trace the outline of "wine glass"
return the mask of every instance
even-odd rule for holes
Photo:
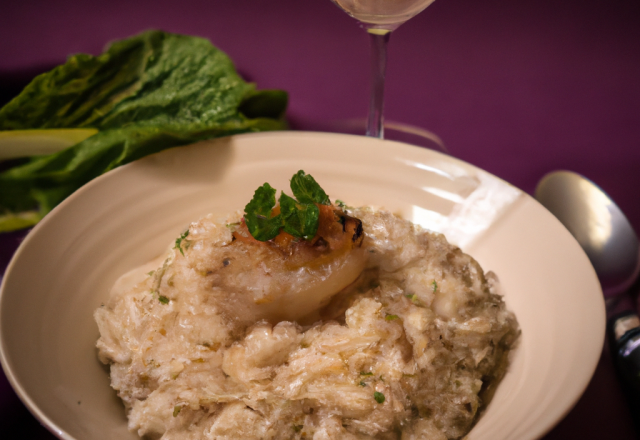
[[[383,108],[387,45],[391,32],[431,4],[435,0],[332,0],[335,4],[348,14],[360,22],[362,27],[369,33],[371,46],[371,91],[368,117],[367,122],[366,135],[372,137],[383,138]]]

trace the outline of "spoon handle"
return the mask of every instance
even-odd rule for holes
[[[632,418],[636,427],[636,431],[640,434],[640,317],[633,311],[626,311],[613,316],[609,321],[608,326],[608,330],[610,341],[610,345],[617,374],[619,377],[623,392],[630,406]]]

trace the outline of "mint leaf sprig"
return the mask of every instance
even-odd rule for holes
[[[303,170],[299,170],[291,179],[290,186],[295,199],[282,192],[279,198],[280,210],[279,214],[273,215],[273,209],[276,204],[276,190],[266,183],[256,190],[252,199],[245,207],[244,218],[250,234],[259,241],[267,241],[273,239],[283,230],[295,237],[310,240],[315,236],[318,228],[320,211],[317,205],[331,205],[329,197],[311,175],[306,174]]]
[[[266,183],[256,190],[252,199],[245,207],[244,219],[250,233],[256,240],[265,241],[275,238],[278,234],[282,225],[282,215],[280,214],[272,217],[272,209],[275,205],[276,201],[275,196],[276,190]]]
[[[294,195],[301,204],[312,204],[316,203],[324,205],[330,205],[331,203],[329,197],[311,175],[305,174],[304,170],[300,170],[291,178],[290,185],[291,189]]]

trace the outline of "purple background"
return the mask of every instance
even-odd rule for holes
[[[439,0],[399,29],[391,36],[385,112],[387,120],[411,124],[433,131],[442,138],[452,155],[479,166],[530,193],[543,174],[558,169],[574,170],[592,179],[613,197],[626,213],[636,230],[640,230],[640,206],[637,195],[640,183],[640,3],[636,0],[517,0]],[[10,99],[34,75],[64,61],[68,54],[77,52],[100,53],[106,42],[153,28],[206,37],[232,57],[241,73],[262,88],[281,88],[290,92],[289,117],[294,128],[315,129],[335,121],[365,117],[368,101],[368,43],[366,34],[348,17],[327,0],[244,0],[122,1],[23,0],[0,5],[0,100]],[[606,348],[593,380],[575,409],[544,439],[635,439],[633,425]],[[12,438],[53,438],[29,415],[0,374],[0,433],[18,429]],[[22,234],[0,234],[0,270],[5,267]]]

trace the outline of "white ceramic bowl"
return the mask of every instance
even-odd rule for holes
[[[296,132],[284,132],[235,136],[166,151],[112,171],[83,187],[50,213],[25,239],[8,267],[0,294],[0,355],[5,372],[17,393],[37,418],[62,439],[136,439],[126,428],[124,408],[109,385],[108,371],[97,361],[95,345],[99,333],[91,315],[107,298],[110,287],[121,274],[159,255],[189,222],[209,212],[223,213],[242,208],[257,187],[267,181],[277,188],[287,188],[289,177],[301,168],[314,176],[334,201],[337,197],[353,205],[370,204],[385,207],[429,228],[441,231],[489,270],[495,271],[501,280],[508,307],[515,312],[523,331],[520,345],[513,355],[511,367],[484,416],[469,434],[469,440],[532,439],[541,437],[570,410],[589,382],[599,358],[604,337],[605,311],[599,283],[585,254],[558,221],[532,198],[478,168],[436,152],[398,143],[354,136]]]

